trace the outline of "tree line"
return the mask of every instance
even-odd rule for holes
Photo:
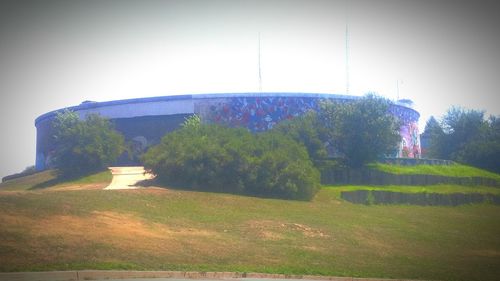
[[[486,118],[484,111],[473,110],[469,110],[457,107],[453,107],[438,121],[435,117],[431,117],[426,123],[424,135],[429,141],[427,156],[431,158],[447,159],[496,172],[500,174],[500,118],[493,116]]]
[[[320,185],[320,175],[313,161],[325,158],[333,153],[339,156],[343,165],[356,168],[394,150],[399,140],[397,119],[388,112],[390,102],[383,98],[371,95],[348,102],[323,102],[319,112],[311,112],[281,123],[265,133],[253,134],[243,128],[232,128],[214,124],[206,124],[196,115],[187,119],[179,129],[164,136],[159,144],[150,148],[142,157],[145,168],[152,172],[160,183],[186,188],[247,194],[257,196],[274,197],[309,200],[313,197]],[[56,148],[55,163],[62,176],[72,176],[93,172],[111,165],[127,149],[123,136],[114,129],[111,121],[96,115],[90,115],[81,121],[75,112],[68,111],[57,114],[53,125]]]
[[[280,123],[267,132],[253,134],[243,128],[232,128],[214,124],[206,124],[196,115],[187,118],[179,129],[164,136],[159,144],[151,147],[141,158],[145,168],[155,174],[158,182],[166,185],[192,189],[235,193],[259,196],[306,200],[311,199],[319,188],[320,180],[317,162],[334,154],[336,158],[336,165],[357,169],[395,151],[400,140],[399,131],[401,123],[389,112],[390,100],[374,95],[368,95],[359,99],[346,102],[325,101],[321,103],[319,112],[311,112]],[[90,115],[81,121],[75,112],[67,111],[57,114],[53,124],[56,149],[55,165],[63,176],[81,175],[103,169],[114,163],[127,148],[123,136],[115,130],[111,121],[97,115]],[[500,126],[497,118],[485,120],[482,112],[451,109],[440,124],[433,118],[427,123],[426,130],[431,136],[431,147],[428,154],[437,158],[450,159],[493,170],[498,169]]]

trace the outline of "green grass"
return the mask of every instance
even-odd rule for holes
[[[498,174],[477,168],[460,164],[444,165],[396,165],[379,163],[369,164],[370,168],[378,170],[384,172],[394,174],[421,174],[438,175],[452,177],[481,177],[494,179],[500,182],[500,174]]]
[[[65,180],[58,178],[55,170],[48,170],[39,173],[6,181],[7,182],[0,183],[0,191],[21,191],[51,188],[78,187],[84,188],[82,187],[94,186],[97,188],[101,187],[103,188],[111,182],[112,177],[111,172],[107,170],[102,172],[70,180]]]
[[[36,173],[31,175],[18,178],[10,180],[0,183],[0,190],[2,191],[27,190],[31,189],[35,186],[41,184],[41,183],[50,181],[56,178],[55,171],[42,171],[44,172]]]
[[[68,181],[63,182],[59,184],[58,185],[58,186],[79,185],[84,185],[93,184],[104,183],[108,184],[110,183],[112,179],[112,175],[110,171],[106,170],[99,173],[94,174],[87,176],[82,177]]]
[[[439,280],[497,280],[500,275],[500,207],[488,204],[468,205],[457,207],[427,207],[403,205],[369,206],[352,204],[339,199],[339,190],[349,188],[356,189],[373,187],[328,187],[322,189],[312,202],[265,199],[233,195],[152,188],[140,190],[72,190],[51,193],[52,188],[23,192],[0,192],[0,271],[95,269],[174,270],[255,272]],[[469,187],[453,186],[432,186],[427,188],[444,192],[454,192]],[[388,189],[418,192],[416,187],[394,187]],[[486,190],[471,187],[470,190]]]
[[[344,191],[367,190],[392,191],[390,192],[416,193],[437,193],[441,194],[462,193],[472,193],[489,194],[500,195],[500,188],[495,187],[483,186],[470,186],[452,185],[445,184],[441,185],[417,186],[400,186],[396,185],[382,186],[328,186],[324,188],[330,189],[336,193],[340,198],[340,192]]]

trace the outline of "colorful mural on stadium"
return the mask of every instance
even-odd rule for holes
[[[400,134],[402,139],[401,144],[401,152],[400,157],[409,158],[420,158],[421,153],[420,149],[420,145],[419,136],[418,126],[416,122],[411,122],[400,127]]]
[[[199,104],[196,111],[201,114],[203,119],[216,123],[223,124],[235,127],[245,127],[254,132],[261,132],[270,129],[276,124],[280,122],[303,114],[309,110],[319,111],[319,103],[324,99],[319,99],[315,97],[264,97],[233,97],[225,99],[212,100]],[[421,153],[420,148],[418,125],[419,114],[413,110],[396,105],[390,107],[390,113],[397,117],[401,121],[400,134],[402,139],[399,148],[394,152],[393,157],[420,158]],[[335,99],[336,102],[344,100]]]
[[[207,94],[157,97],[110,101],[106,102],[84,102],[79,105],[53,111],[42,115],[35,120],[35,125],[37,129],[36,170],[42,170],[50,168],[56,146],[52,137],[53,133],[51,124],[57,113],[67,109],[75,111],[82,118],[89,114],[99,114],[113,121],[117,130],[124,135],[126,142],[133,146],[132,155],[121,157],[117,164],[125,165],[138,164],[135,155],[139,154],[149,146],[156,144],[166,134],[179,128],[184,121],[186,117],[196,114],[200,115],[205,122],[212,122],[237,127],[244,127],[253,132],[261,132],[269,129],[279,122],[301,115],[310,110],[318,111],[321,101],[330,100],[336,102],[347,102],[355,100],[360,97],[343,95],[304,93],[235,93],[233,94]],[[417,158],[421,157],[421,152],[418,125],[419,113],[412,108],[411,101],[401,100],[392,104],[389,111],[401,121],[400,133],[401,137],[400,149],[396,149],[391,157],[402,157]]]
[[[210,105],[208,114],[204,116],[208,120],[216,123],[229,125],[235,127],[245,127],[254,132],[260,132],[270,129],[276,124],[280,122],[303,114],[309,110],[318,110],[318,99],[303,97],[240,97],[222,101],[215,104]]]
[[[409,108],[394,105],[389,108],[391,113],[399,119],[401,123],[400,130],[401,141],[399,150],[396,157],[411,158],[421,158],[420,134],[419,136],[418,123],[419,115],[416,111],[408,109]]]

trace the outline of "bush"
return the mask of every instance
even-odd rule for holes
[[[225,192],[250,195],[305,200],[311,199],[317,191],[319,186],[319,173],[313,166],[304,147],[279,133],[264,133],[260,135],[253,135],[243,128],[229,128],[216,125],[199,124],[195,126],[186,126],[163,137],[160,144],[149,149],[143,157],[145,168],[155,174],[160,182],[164,184],[180,186],[198,190]]]
[[[62,113],[58,113],[53,124],[54,130],[54,137],[56,145],[56,151],[55,164],[62,176],[67,177],[79,176],[101,170],[114,163],[124,150],[124,140],[123,136],[114,130],[110,121],[98,115],[88,115],[85,120],[80,120],[76,113],[70,111],[66,111]]]

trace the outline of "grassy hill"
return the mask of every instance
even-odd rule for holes
[[[467,186],[444,184],[442,185],[414,186],[399,185],[379,186],[358,186],[354,185],[342,186],[330,186],[324,187],[331,189],[336,195],[340,195],[340,192],[344,191],[365,190],[374,190],[395,192],[412,193],[436,193],[441,194],[464,193],[474,193],[487,194],[500,195],[500,188],[496,187],[482,186]]]
[[[500,175],[492,172],[460,164],[442,165],[401,165],[377,163],[371,164],[364,168],[358,169],[350,169],[338,166],[327,160],[320,163],[322,174],[322,183],[330,185],[434,185],[438,184],[467,185],[471,186],[478,185],[483,185],[500,187]]]
[[[51,176],[41,172],[29,179],[19,179],[18,185],[6,182],[0,185],[0,271],[92,269],[183,270],[258,272],[443,280],[496,280],[500,274],[500,207],[489,204],[468,205],[457,207],[426,207],[403,205],[355,205],[339,199],[339,191],[346,187],[324,187],[311,202],[304,202],[257,198],[223,194],[155,188],[136,190],[97,190],[97,186],[104,187],[110,179],[109,174],[103,173],[69,183],[59,183],[48,188]],[[497,192],[485,187],[434,186],[425,188],[446,192],[476,192],[479,188],[486,192]],[[386,187],[396,189],[409,187]]]
[[[61,189],[102,189],[111,183],[112,176],[110,171],[105,171],[95,174],[79,178],[68,180],[62,180],[58,178],[55,170],[48,170],[42,172],[36,173],[28,176],[17,178],[0,183],[0,191],[16,191],[37,190],[41,190],[49,188],[52,190]]]
[[[434,175],[452,177],[480,177],[492,179],[500,181],[500,174],[498,174],[481,169],[465,165],[460,164],[444,165],[397,165],[378,163],[370,164],[370,168],[380,171],[392,174],[399,174],[408,175],[412,174],[429,175]]]

